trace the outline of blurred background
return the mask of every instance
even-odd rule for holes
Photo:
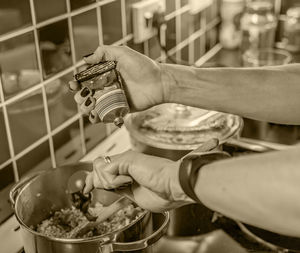
[[[196,1],[182,0],[165,0],[164,21],[158,30],[142,41],[135,39],[132,12],[132,5],[143,1],[129,0],[0,0],[0,144],[0,222],[6,220],[12,213],[8,200],[8,193],[11,185],[29,172],[59,166],[66,163],[78,161],[93,148],[116,130],[115,126],[102,124],[92,125],[79,112],[77,106],[73,100],[73,95],[68,89],[68,83],[83,65],[82,57],[94,51],[99,44],[125,45],[160,62],[176,63],[201,67],[260,66],[296,62],[300,60],[298,53],[300,42],[300,10],[292,11],[287,15],[289,10],[299,4],[297,0],[267,0],[265,5],[250,5],[256,1],[233,0],[200,0]],[[280,126],[264,122],[255,122],[245,119],[244,136],[292,145],[299,140],[298,127],[292,126]],[[264,29],[258,40],[253,41],[251,28],[253,14],[261,18],[255,26]],[[260,56],[251,54],[250,47],[278,48],[281,52],[265,52]],[[262,40],[268,44],[261,47]]]

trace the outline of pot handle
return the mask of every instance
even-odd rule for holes
[[[163,214],[165,219],[163,223],[154,233],[147,237],[143,239],[133,242],[124,243],[116,242],[112,242],[105,244],[100,245],[99,252],[104,253],[119,252],[136,251],[145,249],[156,242],[165,234],[168,227],[170,216],[169,212],[163,212],[162,214]]]
[[[39,171],[19,181],[11,188],[9,195],[10,201],[12,205],[12,206],[14,210],[15,205],[15,201],[18,194],[29,181],[30,183],[30,181],[38,176],[43,173],[43,171]]]
[[[186,158],[190,158],[195,157],[195,158],[204,154],[213,152],[218,150],[216,150],[219,145],[219,140],[216,138],[212,138],[205,142],[200,146],[194,150],[190,152],[181,158],[181,160],[185,159]]]

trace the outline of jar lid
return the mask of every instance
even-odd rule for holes
[[[262,1],[254,1],[256,2],[251,2],[247,3],[247,10],[251,12],[251,13],[255,12],[255,13],[259,12],[263,12],[270,11],[272,10],[273,6],[270,2]]]
[[[132,114],[125,120],[125,125],[131,134],[140,141],[151,146],[168,149],[185,150],[195,149],[204,142],[212,138],[217,138],[221,143],[240,132],[243,125],[242,120],[239,116],[196,108],[177,104],[163,104],[154,107],[146,111]]]

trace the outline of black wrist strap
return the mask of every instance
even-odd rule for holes
[[[195,201],[199,203],[201,203],[194,190],[195,185],[198,177],[198,173],[201,168],[203,166],[212,162],[230,157],[227,153],[219,151],[210,151],[212,152],[207,152],[200,155],[197,155],[187,156],[182,159],[179,170],[179,181],[182,188],[186,195],[188,196]]]

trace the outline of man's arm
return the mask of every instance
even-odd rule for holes
[[[282,234],[300,237],[300,145],[288,150],[248,156],[223,160],[212,163],[204,166],[200,169],[195,187],[195,192],[203,204],[212,209],[234,219],[265,229]]]
[[[286,124],[300,124],[300,64],[293,64],[289,65],[272,67],[252,68],[195,68],[177,65],[161,64],[163,84],[165,88],[165,94],[164,98],[165,102],[177,103],[213,110],[235,114],[245,117],[270,122]]]

